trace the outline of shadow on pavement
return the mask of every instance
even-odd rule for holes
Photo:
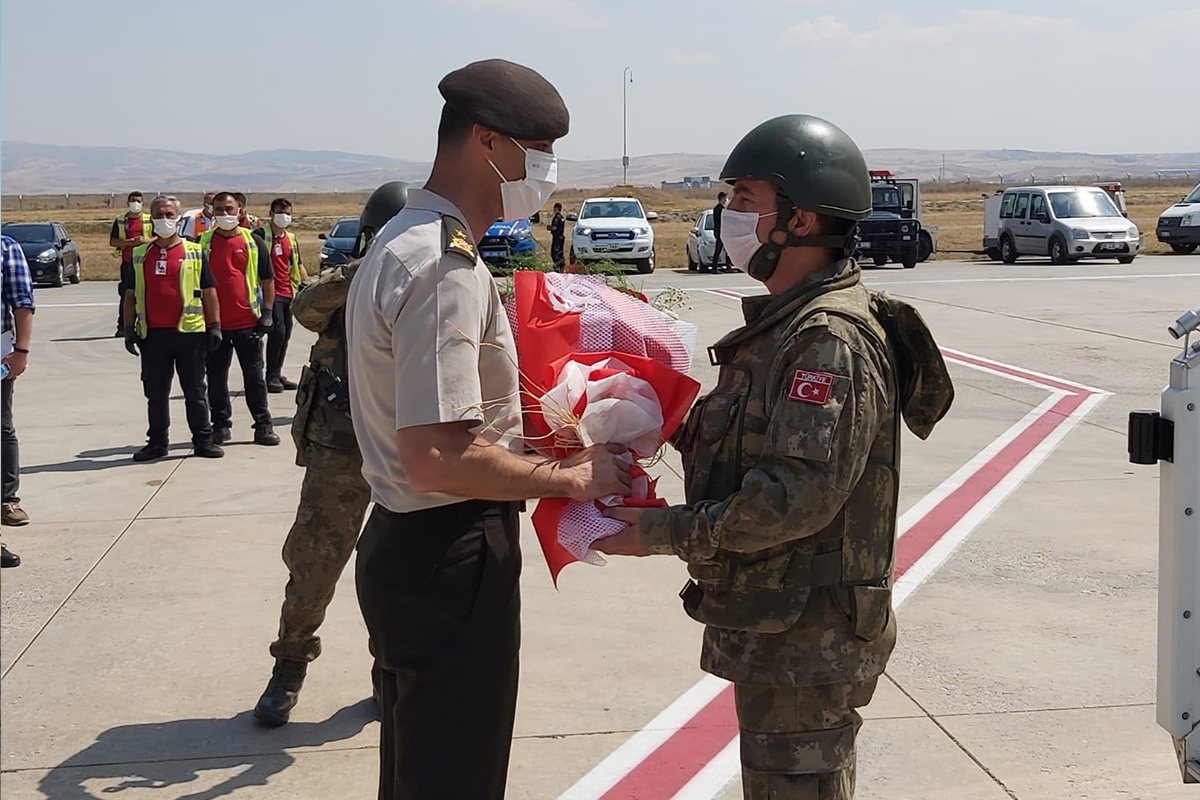
[[[129,466],[136,464],[131,458],[132,454],[141,449],[143,445],[106,448],[80,452],[74,460],[47,464],[22,465],[21,474],[35,474],[40,473],[94,471]],[[193,448],[191,443],[179,442],[168,446],[170,451],[185,451],[150,463],[182,459]],[[126,458],[113,459],[114,456],[126,456]]]
[[[64,343],[87,342],[110,340],[118,339],[120,337],[115,337],[111,335],[101,335],[97,336],[69,337],[51,339],[50,342],[55,343]]]
[[[341,709],[323,722],[292,722],[280,729],[267,729],[256,724],[249,710],[228,718],[205,718],[122,726],[102,732],[94,743],[52,769],[39,783],[39,790],[54,800],[94,800],[133,788],[160,789],[192,783],[211,770],[223,774],[236,768],[241,770],[210,787],[189,793],[173,792],[169,795],[180,800],[212,800],[248,786],[263,785],[296,761],[289,749],[315,747],[352,738],[377,718],[373,700],[367,699]],[[232,745],[248,751],[244,754],[208,755],[214,752],[228,751]],[[103,783],[98,795],[92,793],[87,784]]]

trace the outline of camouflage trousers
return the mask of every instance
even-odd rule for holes
[[[855,787],[855,737],[863,721],[856,709],[868,704],[875,690],[877,678],[863,683],[808,686],[782,686],[735,684],[735,704],[740,728],[743,789],[744,800],[852,800]]]
[[[295,521],[283,546],[282,557],[289,571],[281,614],[278,638],[269,648],[274,658],[313,661],[321,652],[320,638],[315,635],[325,616],[326,610],[334,595],[336,584],[354,550],[370,496],[370,488],[361,474],[362,460],[358,450],[339,450],[307,442],[302,457],[306,467]]]

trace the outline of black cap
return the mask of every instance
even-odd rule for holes
[[[439,84],[438,89],[448,105],[467,119],[515,139],[536,140],[557,139],[567,135],[569,128],[569,113],[559,92],[539,72],[500,58],[475,62],[446,75]]]

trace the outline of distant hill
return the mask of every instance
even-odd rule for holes
[[[344,191],[368,189],[388,180],[421,180],[428,175],[429,163],[334,151],[266,150],[228,156],[133,148],[61,146],[8,141],[0,144],[0,189],[5,195],[74,192],[126,191],[133,186],[145,190],[199,191],[216,187],[235,187],[250,191]],[[933,150],[889,148],[866,151],[869,166],[928,179],[941,175],[945,157],[945,180],[997,180],[1001,174],[1010,180],[1032,174],[1047,180],[1063,174],[1073,178],[1147,176],[1159,170],[1200,172],[1200,152],[1149,154],[1100,154],[1014,150]],[[655,185],[689,176],[717,176],[725,157],[720,155],[674,153],[631,157],[628,182],[637,185]],[[622,181],[621,159],[560,161],[560,186],[582,188],[610,186]]]

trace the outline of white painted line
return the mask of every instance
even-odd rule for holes
[[[988,358],[978,356],[947,347],[941,347],[943,354],[951,356],[956,363],[981,371],[1044,388],[1057,389],[1053,384],[1061,384],[1073,387],[1082,392],[1097,394],[1111,394],[1103,390],[1066,379]],[[1049,384],[1038,384],[1021,376],[1032,376],[1046,380]],[[999,369],[990,369],[980,364],[989,365]]]
[[[557,800],[597,800],[676,732],[728,686],[728,682],[715,676],[707,674],[659,714],[640,731],[627,740],[570,788],[559,796]]]
[[[711,761],[704,767],[682,788],[674,795],[673,800],[709,800],[721,794],[740,775],[740,738],[736,734],[728,745]]]

